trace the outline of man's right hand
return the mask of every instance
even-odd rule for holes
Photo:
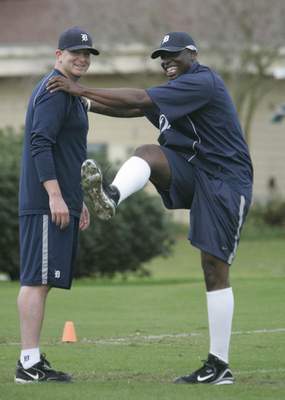
[[[52,218],[52,222],[53,222],[62,229],[66,228],[69,224],[70,219],[69,215],[69,211],[68,208],[61,195],[51,195],[49,198],[49,204]]]
[[[69,210],[62,196],[57,180],[51,180],[43,182],[43,184],[49,196],[49,204],[52,220],[53,224],[54,223],[62,229],[66,228],[69,224],[70,221]]]

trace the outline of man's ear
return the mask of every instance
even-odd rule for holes
[[[60,60],[62,56],[63,52],[62,50],[58,49],[56,49],[55,53],[57,61],[58,60]]]
[[[190,50],[190,53],[191,61],[196,61],[197,57],[197,52],[195,51]]]
[[[187,50],[190,54],[190,58],[191,62],[192,62],[196,61],[197,57],[197,52],[187,48]]]

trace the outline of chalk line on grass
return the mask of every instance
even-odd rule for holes
[[[103,339],[89,339],[85,338],[80,341],[83,343],[91,343],[105,345],[121,345],[125,344],[128,345],[134,343],[142,341],[147,342],[152,342],[159,341],[164,339],[187,338],[191,337],[204,336],[204,333],[197,333],[194,332],[190,333],[167,334],[153,335],[144,335],[138,334],[122,337],[118,337]],[[275,329],[265,329],[242,331],[235,331],[231,333],[234,335],[245,335],[260,334],[264,334],[285,333],[285,328],[277,328]]]
[[[153,342],[160,341],[166,339],[186,338],[204,336],[207,334],[205,333],[191,332],[189,333],[182,333],[172,334],[172,333],[156,335],[142,335],[139,333],[132,335],[120,337],[100,338],[83,338],[79,340],[79,343],[87,343],[101,345],[127,345],[134,344],[142,342]],[[269,329],[264,328],[264,329],[241,331],[236,331],[232,332],[232,335],[247,335],[264,334],[268,334],[285,333],[285,328],[281,328]],[[3,341],[0,345],[20,345],[20,342],[13,342]],[[43,343],[44,344],[51,344],[49,343]],[[54,342],[55,345],[58,342]]]

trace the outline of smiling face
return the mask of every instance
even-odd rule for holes
[[[167,52],[169,51],[162,52],[160,57],[162,61],[161,66],[165,72],[167,77],[172,80],[176,78],[187,71],[191,66],[196,59],[196,53],[187,49],[185,49],[179,52]]]
[[[65,50],[61,50],[57,49],[56,52],[56,62],[55,67],[66,76],[71,79],[76,80],[86,73],[90,65],[90,54],[89,50],[79,50],[73,51]]]

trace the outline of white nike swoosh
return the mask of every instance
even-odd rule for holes
[[[26,371],[25,372],[26,374],[35,380],[38,380],[39,378],[39,374],[38,373],[35,375],[32,374]]]
[[[197,378],[198,382],[202,382],[205,381],[215,375],[213,374],[215,373],[212,373],[206,376],[202,377],[198,375]]]

